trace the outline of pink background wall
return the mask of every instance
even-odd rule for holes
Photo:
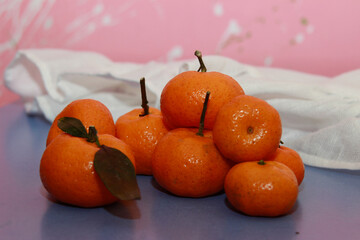
[[[33,48],[58,48],[97,51],[116,61],[124,61],[145,62],[153,60],[158,61],[169,61],[192,58],[195,49],[199,49],[205,54],[218,54],[230,57],[244,63],[260,66],[279,67],[329,76],[333,76],[360,67],[360,1],[356,0],[227,0],[209,0],[173,1],[163,0],[21,0],[1,0],[0,5],[0,70],[1,76],[18,49]],[[17,99],[15,95],[6,90],[0,77],[0,106]]]

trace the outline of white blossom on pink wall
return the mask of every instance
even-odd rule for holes
[[[0,72],[2,73],[18,49],[31,48],[63,48],[73,50],[97,51],[115,61],[139,62],[158,61],[173,61],[192,58],[195,49],[202,50],[203,54],[218,54],[230,57],[244,63],[260,66],[279,67],[331,76],[360,67],[360,51],[355,51],[360,41],[360,18],[357,13],[360,8],[360,2],[351,0],[338,1],[332,0],[309,1],[303,0],[222,0],[196,0],[187,2],[181,1],[151,0],[13,0],[2,0],[0,6]],[[14,97],[5,90],[2,79],[0,79],[0,103]]]

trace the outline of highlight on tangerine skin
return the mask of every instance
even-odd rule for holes
[[[247,95],[241,95],[234,98],[219,110],[213,130],[213,137],[216,145],[225,157],[235,162],[258,161],[271,153],[276,151],[280,142],[282,133],[282,128],[280,116],[276,109],[262,99]]]

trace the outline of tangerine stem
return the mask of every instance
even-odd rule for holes
[[[204,136],[203,134],[205,118],[206,110],[207,110],[208,100],[210,95],[210,91],[207,91],[205,99],[203,106],[202,112],[200,120],[200,124],[198,132],[196,134],[200,136]]]
[[[101,147],[97,134],[97,130],[96,130],[95,126],[89,126],[88,137],[87,136],[87,141],[93,143],[95,142],[98,147]]]
[[[199,69],[196,71],[201,72],[207,72],[207,69],[203,61],[202,57],[202,53],[200,51],[196,50],[195,53],[194,53],[197,58],[198,58],[200,65]]]
[[[141,92],[142,102],[143,113],[138,116],[142,117],[145,116],[149,114],[149,109],[148,102],[147,98],[146,93],[145,78],[144,77],[140,79]]]
[[[266,164],[264,160],[261,160],[257,163],[260,165],[265,165]]]

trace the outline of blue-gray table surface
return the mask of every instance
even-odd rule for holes
[[[306,166],[305,178],[301,186],[296,206],[291,214],[282,217],[274,218],[249,217],[234,211],[228,203],[224,193],[209,197],[197,199],[176,197],[161,190],[151,176],[138,176],[138,181],[142,196],[141,200],[118,203],[104,207],[87,209],[64,205],[52,201],[42,186],[39,175],[39,163],[44,150],[47,133],[51,124],[42,118],[26,115],[21,103],[17,102],[0,108],[0,239],[142,239],[253,239],[327,239],[355,240],[360,238],[360,171],[348,171],[323,169]]]

